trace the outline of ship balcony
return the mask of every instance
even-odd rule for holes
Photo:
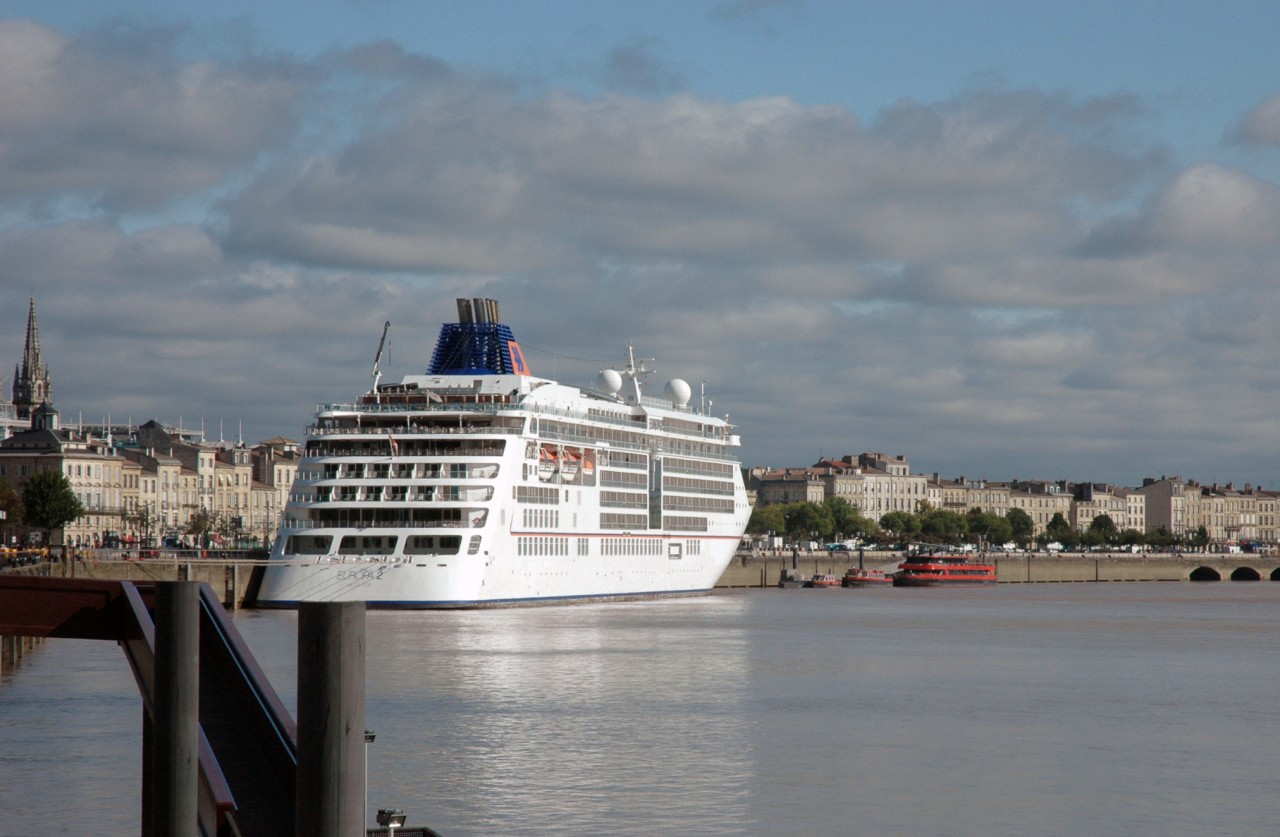
[[[489,445],[475,444],[465,449],[431,450],[420,451],[416,448],[392,454],[388,451],[376,451],[332,445],[321,447],[308,447],[303,452],[303,458],[309,460],[332,458],[360,457],[373,461],[403,460],[408,458],[439,457],[447,457],[451,459],[466,457],[502,457],[505,448],[500,444]],[[405,440],[403,436],[399,442],[407,447],[414,447],[420,443],[415,440]],[[386,440],[386,434],[377,434]],[[426,439],[422,442],[430,443],[431,439]]]
[[[519,435],[523,429],[488,425],[451,425],[447,426],[399,425],[392,427],[346,426],[321,426],[312,424],[306,428],[306,436],[311,437],[352,436],[378,436],[384,439],[391,435],[398,439],[417,436],[454,435]]]
[[[303,504],[346,504],[357,505],[365,503],[443,504],[456,503],[489,503],[493,498],[494,494],[492,486],[481,486],[470,490],[442,491],[436,486],[420,486],[415,489],[403,492],[376,493],[372,492],[356,493],[332,493],[299,491],[293,492],[288,496],[288,502]]]
[[[385,521],[344,524],[324,521],[292,520],[281,522],[281,530],[342,529],[348,528],[375,529],[418,529],[422,530],[435,529],[478,529],[484,527],[484,522],[475,523],[466,521],[443,521],[427,523],[408,521]]]
[[[281,529],[350,529],[354,530],[377,529],[478,529],[486,525],[488,514],[486,509],[469,508],[425,510],[421,509],[383,509],[373,510],[366,506],[348,508],[344,507],[312,508],[311,514],[305,517],[286,515],[281,524]]]
[[[371,479],[416,481],[425,480],[458,479],[490,480],[496,477],[500,469],[499,463],[422,462],[418,463],[397,461],[394,465],[383,462],[368,463],[360,462],[337,464],[326,464],[322,470],[314,469],[299,473],[297,481],[320,486],[327,485],[341,485],[348,481]]]
[[[735,463],[739,462],[739,458],[736,454],[714,450],[706,450],[686,444],[681,444],[679,439],[668,438],[663,440],[667,444],[658,451],[664,455],[674,455]]]
[[[448,414],[458,415],[479,414],[494,416],[518,410],[529,410],[527,406],[509,402],[481,402],[462,400],[440,402],[423,399],[410,402],[352,403],[321,403],[316,406],[316,415],[336,418],[354,416],[396,417],[397,421],[410,414],[429,415],[433,417]]]
[[[335,492],[329,492],[322,489],[314,492],[299,492],[288,495],[291,502],[316,504],[323,503],[438,503],[461,502],[465,503],[488,502],[492,500],[494,493],[493,485],[467,486],[439,485],[424,486],[367,486],[362,488],[347,487]]]

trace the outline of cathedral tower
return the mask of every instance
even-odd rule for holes
[[[18,419],[30,419],[34,408],[52,401],[52,388],[49,373],[42,360],[36,316],[34,298],[30,302],[25,345],[21,365],[15,368],[13,390],[13,401]]]

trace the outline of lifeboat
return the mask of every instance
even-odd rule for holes
[[[543,481],[549,481],[555,473],[559,465],[557,453],[554,447],[544,445],[540,450],[539,454],[538,473],[539,478]]]
[[[571,448],[567,448],[562,451],[560,458],[560,471],[562,479],[567,482],[572,481],[579,472],[581,459],[581,452],[577,449]]]

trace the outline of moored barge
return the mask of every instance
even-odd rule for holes
[[[995,584],[997,580],[997,570],[994,564],[978,562],[963,554],[924,553],[910,556],[899,567],[898,572],[894,575],[892,585],[898,587],[958,586]]]

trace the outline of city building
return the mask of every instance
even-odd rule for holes
[[[757,504],[764,506],[797,502],[810,502],[821,503],[826,497],[826,488],[819,474],[809,468],[785,468],[780,470],[767,470],[760,474],[756,486]]]
[[[1060,516],[1075,531],[1084,534],[1101,515],[1110,518],[1117,532],[1128,530],[1148,533],[1163,529],[1186,541],[1196,536],[1203,526],[1211,550],[1239,548],[1274,549],[1280,541],[1280,494],[1247,485],[1241,491],[1232,484],[1204,486],[1177,478],[1146,479],[1142,487],[1133,489],[1092,482],[1017,480],[1007,483],[976,479],[912,475],[906,457],[867,453],[834,460],[826,458],[806,468],[760,469],[753,472],[758,505],[807,501],[819,503],[834,496],[844,499],[873,521],[892,511],[918,512],[923,501],[933,508],[964,514],[975,510],[1004,516],[1014,507],[1027,513],[1033,524],[1033,536],[1042,536],[1055,516]]]
[[[928,482],[929,503],[931,507],[954,512],[964,515],[973,510],[1004,516],[1011,507],[1012,488],[1009,484],[984,480],[972,480],[962,476],[955,479],[945,479],[935,472]]]
[[[1023,481],[1015,480],[1010,485],[1010,508],[1018,508],[1025,512],[1032,520],[1034,537],[1043,534],[1054,517],[1060,515],[1065,522],[1071,520],[1071,506],[1075,499],[1064,483],[1038,480]]]
[[[1090,529],[1095,519],[1104,516],[1111,520],[1117,531],[1132,529],[1140,532],[1145,530],[1145,515],[1142,511],[1144,496],[1137,493],[1135,501],[1140,510],[1134,517],[1130,517],[1130,493],[1110,485],[1099,483],[1077,483],[1070,486],[1074,500],[1071,505],[1067,521],[1076,532],[1082,533]]]
[[[30,428],[0,442],[0,478],[6,479],[20,492],[30,478],[45,469],[57,469],[66,476],[86,512],[60,532],[54,533],[54,542],[73,546],[91,545],[107,532],[118,532],[124,509],[125,461],[76,430],[62,428],[56,409],[46,401],[34,408]],[[20,545],[26,532],[20,533],[11,527],[8,546]]]
[[[1182,481],[1179,476],[1165,477],[1144,479],[1143,485],[1136,490],[1145,497],[1147,531],[1165,530],[1175,537],[1185,537],[1194,533],[1196,528],[1191,521],[1197,518],[1199,491],[1196,485]]]
[[[279,436],[250,447],[243,442],[208,441],[203,431],[149,421],[139,425],[90,425],[64,423],[54,405],[52,376],[42,354],[35,300],[30,298],[22,361],[13,368],[12,398],[6,401],[0,380],[0,476],[20,492],[28,479],[43,469],[56,468],[66,476],[86,513],[53,537],[55,543],[72,546],[194,544],[193,523],[209,527],[205,540],[214,545],[266,546],[274,536],[303,454],[299,442]],[[1206,534],[1210,549],[1275,548],[1280,544],[1280,493],[1248,485],[1238,490],[1233,483],[1204,485],[1177,477],[1146,478],[1140,488],[1126,488],[1091,482],[1016,480],[1008,483],[912,474],[906,456],[869,452],[832,459],[824,458],[809,467],[752,468],[747,476],[757,506],[840,498],[874,521],[891,512],[918,512],[922,505],[965,514],[974,509],[1003,516],[1016,507],[1030,516],[1036,537],[1059,515],[1077,532],[1084,532],[1103,514],[1111,519],[1117,530],[1164,531],[1185,541]],[[12,525],[6,527],[7,546],[33,533]]]
[[[4,401],[0,391],[0,476],[20,493],[28,480],[41,470],[56,469],[65,475],[86,512],[62,530],[49,533],[51,544],[71,547],[197,545],[193,527],[205,532],[199,539],[215,546],[266,546],[274,538],[301,455],[299,443],[280,436],[251,447],[239,442],[207,442],[203,433],[150,421],[137,426],[72,424],[63,422],[52,401],[52,378],[42,358],[34,298],[30,304],[23,359],[14,372],[13,402]],[[15,545],[41,533],[11,523],[7,528],[7,545]]]

